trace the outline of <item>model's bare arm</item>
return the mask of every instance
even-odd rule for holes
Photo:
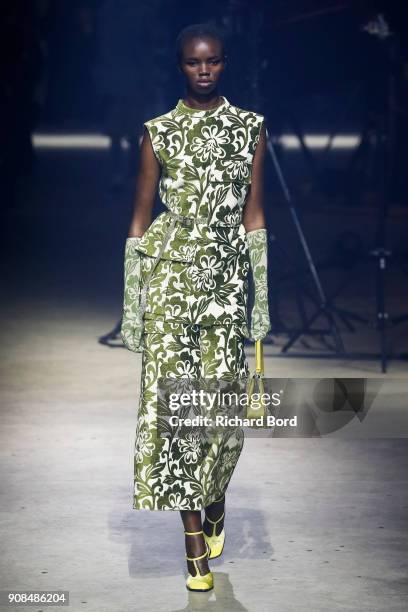
[[[267,232],[264,213],[264,162],[267,142],[266,137],[266,129],[264,124],[261,129],[260,136],[253,159],[251,188],[244,207],[243,222],[245,228],[249,254],[249,258],[254,284],[254,303],[251,314],[251,326],[250,337],[255,341],[264,339],[271,328],[270,324],[268,300],[268,251]]]
[[[129,230],[128,237],[141,237],[151,224],[152,216],[152,212],[161,171],[160,163],[155,156],[151,142],[148,130],[145,128],[141,144],[139,165],[137,175],[133,214]]]
[[[260,138],[255,151],[252,164],[252,181],[250,191],[243,209],[243,224],[247,232],[266,227],[264,212],[264,163],[266,147],[266,132],[265,125],[263,125],[260,134]]]

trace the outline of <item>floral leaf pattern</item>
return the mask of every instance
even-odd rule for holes
[[[209,328],[185,325],[176,333],[146,333],[142,364],[142,384],[134,456],[134,509],[165,510],[199,510],[219,497],[226,489],[232,476],[243,446],[244,436],[242,428],[231,428],[221,432],[208,431],[189,428],[184,432],[170,431],[158,414],[158,378],[184,379],[188,382],[201,377],[218,378],[232,381],[239,377],[244,378],[250,376],[243,346],[243,336],[234,324],[227,326],[214,326]]]
[[[251,336],[253,340],[263,340],[271,328],[269,315],[268,296],[267,273],[267,230],[263,228],[261,229],[253,230],[247,233],[247,237],[249,249],[250,260],[254,283],[255,293],[255,297],[254,304],[251,315]]]
[[[161,166],[159,195],[166,209],[133,245],[124,268],[128,269],[124,311],[123,336],[129,348],[141,332],[142,358],[142,379],[134,455],[134,508],[154,510],[199,510],[221,496],[228,486],[243,446],[243,431],[239,428],[218,432],[189,430],[177,438],[162,416],[169,413],[158,399],[158,378],[177,378],[178,384],[199,378],[221,378],[228,381],[250,376],[244,349],[244,337],[249,335],[247,320],[248,275],[251,263],[248,236],[242,223],[242,212],[251,186],[252,162],[264,119],[262,115],[233,106],[223,97],[223,104],[209,112],[190,109],[181,99],[174,109],[145,123],[156,156]],[[142,321],[143,328],[138,327],[138,290],[148,285]],[[205,223],[174,222],[172,214],[205,219]],[[262,255],[258,256],[257,277],[261,283]]]
[[[128,349],[135,352],[142,352],[143,348],[142,335],[143,327],[143,323],[141,319],[139,305],[139,297],[141,266],[141,255],[136,248],[140,239],[139,237],[131,237],[126,240],[125,248],[124,269],[124,290],[123,311],[121,327],[121,337],[123,342]]]

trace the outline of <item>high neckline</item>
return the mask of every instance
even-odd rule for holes
[[[219,96],[222,100],[221,104],[215,108],[204,110],[206,109],[199,109],[193,108],[185,104],[184,99],[179,99],[176,107],[179,112],[200,117],[204,117],[212,115],[217,115],[228,107],[229,103],[225,96]]]

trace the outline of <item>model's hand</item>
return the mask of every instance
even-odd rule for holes
[[[254,300],[254,304],[251,315],[251,338],[254,340],[263,340],[271,328],[269,315],[268,298],[267,263],[267,230],[263,228],[251,231],[246,233],[249,250],[250,262],[253,276],[255,293]]]
[[[121,331],[121,337],[124,344],[128,349],[134,352],[142,352],[144,347],[142,341],[143,327],[143,323],[140,310],[140,305],[139,301],[140,295],[141,255],[135,248],[141,237],[129,237],[126,241],[125,251],[124,272],[124,289],[123,312]]]

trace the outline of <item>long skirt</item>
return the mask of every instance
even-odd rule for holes
[[[158,261],[146,254],[141,257],[141,282],[148,287],[144,320],[141,389],[136,431],[134,462],[134,509],[167,510],[199,510],[209,505],[226,491],[243,446],[244,433],[241,427],[231,427],[198,433],[193,427],[182,435],[177,430],[166,436],[162,435],[158,396],[162,379],[196,379],[232,381],[249,377],[249,369],[244,350],[248,260],[248,249],[243,226],[231,227],[202,228],[194,261],[186,262],[174,260],[182,253],[186,252],[187,246]]]
[[[134,461],[134,509],[165,510],[201,510],[223,495],[227,488],[243,447],[244,435],[242,428],[229,428],[215,434],[209,439],[198,436],[192,431],[183,436],[165,437],[159,435],[157,423],[157,400],[158,378],[193,378],[207,377],[228,380],[248,377],[248,366],[244,350],[244,339],[237,325],[215,325],[210,327],[155,320],[145,320],[144,352],[142,358],[141,392],[137,424]]]

